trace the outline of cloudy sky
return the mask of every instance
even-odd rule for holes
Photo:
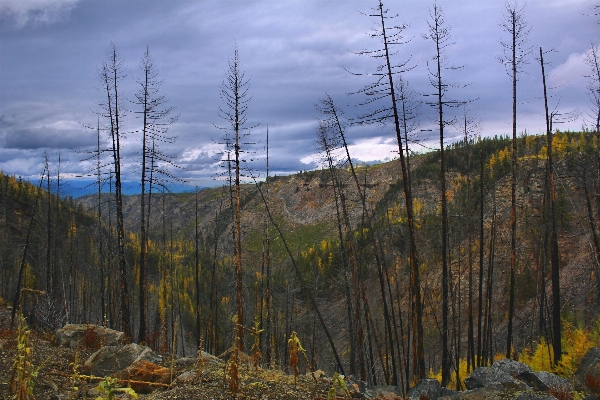
[[[251,130],[256,170],[264,169],[264,147],[267,126],[269,130],[271,173],[280,174],[315,168],[316,104],[327,92],[349,118],[366,111],[357,106],[364,98],[347,94],[361,89],[371,78],[349,74],[373,72],[378,62],[355,52],[379,47],[369,35],[376,21],[364,15],[377,4],[375,0],[198,1],[126,0],[3,0],[0,4],[0,170],[35,181],[43,169],[44,151],[48,154],[54,175],[60,153],[62,179],[73,178],[68,189],[77,194],[86,179],[73,177],[88,173],[93,165],[81,161],[96,144],[96,133],[84,127],[96,124],[98,110],[106,95],[99,89],[98,68],[106,58],[110,42],[115,40],[127,73],[120,90],[128,100],[133,100],[140,73],[139,61],[148,46],[162,81],[161,91],[180,118],[169,130],[177,139],[175,144],[163,148],[185,169],[175,171],[192,185],[209,186],[220,184],[215,178],[223,170],[215,163],[224,132],[214,126],[226,126],[217,113],[222,104],[219,93],[234,46],[238,47],[242,68],[250,82],[249,126],[259,125]],[[541,77],[539,64],[534,57],[541,47],[554,51],[546,55],[552,106],[565,113],[575,111],[577,115],[557,128],[578,130],[589,121],[585,55],[591,41],[600,41],[600,17],[592,16],[597,0],[529,0],[523,9],[530,29],[528,44],[533,50],[519,82],[519,132],[537,134],[544,131]],[[447,64],[464,67],[444,75],[453,85],[449,97],[469,101],[470,113],[481,121],[481,135],[509,134],[511,127],[511,87],[508,75],[497,59],[503,52],[500,41],[509,39],[500,26],[506,2],[502,0],[437,0],[451,29],[452,43],[446,50]],[[403,75],[418,95],[432,93],[427,66],[434,54],[435,46],[423,38],[433,1],[413,0],[388,0],[383,5],[399,16],[396,22],[409,24],[403,35],[411,42],[398,47],[397,63],[411,58],[413,69]],[[350,127],[348,134],[354,159],[371,162],[393,158],[396,147],[391,126]],[[136,182],[139,174],[139,136],[132,132],[124,145],[126,181]],[[421,145],[412,148],[422,152],[435,145],[432,109],[424,104],[420,111]],[[134,131],[141,123],[132,111],[125,121],[129,130]],[[448,143],[462,134],[449,128]],[[127,101],[126,107],[135,112],[135,106]]]

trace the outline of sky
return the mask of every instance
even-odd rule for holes
[[[377,4],[375,0],[249,0],[198,1],[176,0],[3,0],[0,4],[0,171],[36,182],[44,167],[44,153],[48,156],[52,176],[60,175],[64,190],[74,196],[96,189],[91,185],[94,163],[85,160],[96,146],[96,122],[106,93],[101,90],[98,69],[106,59],[110,43],[114,41],[123,61],[125,76],[119,89],[129,112],[124,123],[129,132],[123,143],[123,180],[127,182],[126,193],[140,189],[141,151],[139,128],[141,123],[133,103],[141,74],[140,59],[148,48],[162,82],[160,90],[179,119],[168,128],[177,141],[161,148],[181,167],[172,171],[190,186],[172,185],[174,191],[222,184],[223,166],[218,163],[226,122],[219,117],[219,107],[225,107],[219,93],[236,46],[239,52],[240,67],[249,81],[249,101],[245,158],[255,160],[250,166],[260,178],[264,178],[266,134],[269,130],[269,168],[272,176],[319,168],[316,146],[317,120],[320,116],[314,105],[328,93],[346,117],[353,118],[365,113],[364,97],[355,93],[374,79],[363,74],[374,73],[379,61],[357,53],[378,48],[380,43],[370,36],[377,21],[367,15]],[[565,117],[557,129],[577,130],[590,125],[586,54],[592,41],[600,42],[600,18],[593,12],[598,0],[530,0],[521,4],[529,30],[526,47],[532,50],[518,77],[518,133],[539,134],[545,131],[540,65],[537,59],[540,46],[544,49],[551,108]],[[443,52],[447,66],[461,68],[444,70],[449,98],[467,102],[468,115],[479,120],[480,136],[510,135],[512,127],[512,90],[510,78],[498,58],[503,56],[502,42],[510,39],[501,26],[507,5],[504,0],[438,0],[452,38]],[[396,47],[392,62],[407,62],[411,69],[401,75],[415,92],[415,99],[426,102],[435,90],[430,84],[428,72],[435,54],[435,44],[425,39],[433,1],[413,0],[384,1],[390,15],[397,15],[395,25],[408,24],[402,34],[408,43]],[[352,157],[358,162],[377,162],[395,158],[398,149],[392,126],[348,126],[347,133]],[[418,109],[419,135],[411,150],[421,153],[440,146],[434,110],[424,102]],[[463,137],[460,131],[449,124],[444,135],[446,144]],[[449,118],[462,118],[463,108],[447,110]],[[102,141],[108,146],[108,135],[102,134]]]

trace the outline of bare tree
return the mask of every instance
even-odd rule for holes
[[[338,134],[338,125],[339,121],[338,112],[331,98],[328,94],[316,108],[327,118],[319,121],[317,147],[321,152],[330,172],[331,182],[333,188],[339,241],[340,241],[340,250],[344,271],[344,279],[350,349],[350,373],[356,375],[356,352],[361,350],[356,333],[356,327],[354,322],[352,294],[350,288],[350,281],[355,270],[354,263],[353,247],[351,241],[351,231],[343,189],[337,171],[338,165],[332,153],[339,148],[342,134]]]
[[[588,77],[589,81],[588,86],[590,97],[590,112],[589,114],[592,119],[596,137],[597,146],[600,146],[600,46],[592,42],[585,62],[590,66],[591,73]],[[597,267],[600,271],[600,234],[597,223],[594,218],[593,208],[589,199],[585,175],[584,177],[584,188],[586,192],[588,215],[588,219],[592,235],[596,256]],[[597,177],[595,185],[596,214],[597,219],[600,215],[600,151],[596,151],[596,167]],[[600,284],[599,286],[597,300],[600,304]],[[600,4],[596,8],[600,16]]]
[[[404,137],[405,160],[408,176],[408,183],[410,186],[410,154],[409,143],[415,140],[414,137],[415,133],[419,130],[419,126],[417,118],[419,114],[419,110],[420,102],[416,100],[416,92],[412,89],[407,80],[400,76],[395,83],[398,96],[400,122]]]
[[[157,150],[155,144],[157,140],[171,142],[175,139],[166,136],[168,128],[176,119],[169,116],[174,108],[166,106],[167,101],[165,96],[159,94],[161,83],[158,79],[158,72],[147,48],[140,62],[140,68],[142,72],[142,79],[138,80],[139,89],[136,95],[136,105],[142,109],[136,112],[142,117],[142,156],[141,169],[140,234],[141,238],[140,243],[139,301],[139,325],[138,340],[146,343],[147,313],[147,258],[148,244],[145,197],[147,184],[152,185],[152,179],[155,179]],[[152,158],[148,169],[148,157]],[[151,172],[149,180],[147,177],[147,172]],[[151,209],[148,205],[148,216]],[[150,146],[150,139],[153,145]]]
[[[45,175],[48,168],[48,163],[46,162],[44,169],[41,175],[35,200],[27,231],[22,253],[21,254],[15,294],[14,299],[12,304],[13,306],[11,314],[11,320],[10,329],[13,330],[16,311],[20,308],[21,294],[21,288],[24,271],[27,263],[28,250],[37,212],[38,212],[38,205],[42,191],[42,187]]]
[[[102,109],[101,113],[109,122],[109,128],[112,145],[111,149],[113,157],[115,184],[115,196],[117,220],[118,255],[119,263],[120,297],[120,307],[121,329],[127,338],[132,338],[128,285],[128,274],[125,256],[125,240],[122,193],[121,160],[121,140],[125,133],[122,130],[123,109],[119,102],[119,85],[124,77],[123,64],[115,42],[111,42],[109,48],[107,59],[100,68],[100,81],[106,91],[107,99],[106,103],[101,104]]]
[[[234,189],[235,193],[235,210],[234,214],[235,238],[236,289],[237,301],[237,332],[236,337],[237,349],[244,351],[243,287],[242,274],[241,216],[240,162],[242,130],[247,121],[247,113],[250,100],[249,93],[249,80],[245,77],[245,73],[240,68],[239,50],[235,47],[233,57],[228,62],[229,66],[225,80],[221,87],[221,98],[224,103],[224,107],[219,109],[219,114],[230,126],[234,133],[234,149],[235,157],[234,161],[235,171]]]
[[[552,116],[549,111],[544,59],[544,54],[540,46],[539,52],[543,86],[544,103],[546,124],[547,148],[547,165],[546,167],[547,179],[550,185],[550,205],[551,241],[551,250],[550,257],[551,261],[552,289],[553,296],[552,311],[552,315],[553,331],[552,340],[554,356],[554,365],[558,365],[562,357],[561,332],[560,297],[559,254],[556,225],[556,211],[556,199],[554,173],[552,147]]]
[[[443,71],[458,69],[447,65],[444,55],[444,51],[450,44],[450,31],[446,23],[444,14],[435,2],[430,12],[431,19],[428,23],[429,32],[422,37],[434,43],[436,50],[434,58],[435,66],[429,69],[430,81],[436,92],[436,100],[428,103],[437,111],[438,118],[440,149],[440,186],[442,260],[442,327],[441,331],[442,339],[442,386],[446,386],[449,380],[451,364],[448,339],[449,296],[448,235],[446,181],[445,148],[444,139],[444,127],[452,122],[445,119],[444,112],[445,107],[453,107],[465,103],[454,100],[449,100],[446,96],[448,91],[451,86],[442,75]]]
[[[508,321],[506,357],[510,359],[513,339],[513,320],[515,304],[515,282],[516,258],[516,240],[517,230],[516,201],[517,149],[517,86],[518,76],[530,52],[530,48],[526,47],[526,41],[529,33],[529,29],[525,20],[523,7],[519,8],[516,3],[507,4],[503,21],[500,26],[510,35],[510,42],[501,42],[504,49],[504,56],[498,58],[500,62],[506,66],[508,74],[512,81],[513,102],[512,109],[513,114],[512,129],[512,161],[511,184],[511,254]]]
[[[377,28],[370,36],[380,41],[380,47],[374,50],[364,50],[357,54],[369,56],[382,61],[373,74],[353,74],[374,76],[375,80],[356,93],[367,96],[362,106],[375,106],[372,110],[364,114],[355,120],[355,124],[383,124],[392,121],[398,143],[404,189],[410,240],[411,288],[412,293],[413,321],[414,336],[415,341],[413,361],[413,374],[423,379],[426,374],[424,356],[422,316],[422,299],[419,272],[419,264],[416,244],[411,187],[409,183],[409,175],[404,153],[403,141],[394,82],[394,76],[410,69],[408,66],[410,59],[398,64],[391,61],[391,55],[396,54],[391,51],[391,47],[407,43],[402,34],[408,25],[394,25],[390,28],[385,25],[396,16],[390,16],[380,0],[377,6],[368,16],[377,19]],[[389,101],[389,106],[382,105],[384,101]]]

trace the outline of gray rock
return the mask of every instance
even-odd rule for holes
[[[493,370],[499,370],[508,374],[513,377],[518,379],[517,376],[524,373],[528,372],[532,372],[529,366],[521,362],[505,358],[497,361],[493,363],[493,364],[490,368]]]
[[[192,383],[196,378],[196,371],[188,371],[179,375],[176,379],[176,383],[187,384]]]
[[[156,364],[160,363],[162,360],[160,356],[152,351],[149,347],[132,343],[127,345],[117,346],[106,346],[93,353],[84,364],[84,370],[95,376],[108,376],[127,368],[136,361],[144,360]]]
[[[600,348],[596,347],[589,350],[582,359],[580,365],[574,375],[574,384],[575,390],[580,391],[590,392],[594,394],[600,394]]]
[[[465,379],[465,385],[468,390],[484,387],[493,386],[497,388],[509,388],[521,390],[527,390],[528,386],[524,383],[514,378],[510,375],[499,368],[477,367],[470,376]]]
[[[407,397],[412,400],[419,400],[423,396],[427,396],[429,400],[436,400],[440,397],[441,389],[441,385],[437,379],[421,379],[417,384],[408,390]]]
[[[67,324],[62,328],[58,329],[56,332],[56,339],[58,347],[63,347],[74,348],[82,344],[85,333],[88,329],[93,328],[96,332],[100,344],[106,346],[114,346],[123,344],[124,334],[125,333],[99,326],[84,324]]]
[[[573,391],[573,388],[569,381],[557,375],[544,371],[539,372],[525,372],[518,375],[517,379],[521,380],[537,391],[542,391],[546,392],[550,389],[561,389],[568,392]]]

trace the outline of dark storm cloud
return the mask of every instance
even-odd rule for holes
[[[12,149],[75,149],[95,144],[94,138],[88,135],[83,135],[81,130],[61,130],[43,126],[36,129],[19,129],[6,133],[2,145],[4,147]]]
[[[222,169],[217,162],[224,132],[214,126],[227,127],[217,114],[222,103],[219,93],[235,45],[239,49],[242,68],[251,84],[247,127],[257,126],[250,131],[255,169],[264,169],[264,145],[268,126],[271,170],[286,174],[315,167],[316,112],[314,105],[327,91],[349,119],[365,112],[360,95],[348,96],[373,80],[370,76],[356,77],[346,72],[371,73],[379,62],[353,53],[379,46],[369,35],[374,22],[357,11],[369,13],[376,1],[325,2],[312,0],[273,2],[259,0],[215,2],[163,1],[94,1],[54,0],[25,2],[6,0],[0,6],[0,88],[0,165],[6,173],[37,174],[43,149],[81,149],[95,144],[95,135],[81,126],[95,126],[98,111],[106,96],[97,78],[98,68],[105,59],[109,41],[115,41],[123,59],[125,77],[120,88],[124,107],[131,111],[125,121],[126,131],[135,132],[141,124],[132,101],[140,75],[139,60],[148,45],[163,83],[161,89],[180,118],[168,131],[178,139],[162,149],[184,168],[173,171],[195,185],[211,185]],[[482,2],[474,0],[459,2],[438,0],[451,27],[452,43],[446,54],[449,64],[463,66],[462,70],[448,71],[447,77],[455,86],[448,95],[459,100],[473,100],[468,107],[481,121],[483,136],[510,132],[511,94],[510,81],[503,66],[495,59],[503,53],[499,42],[508,38],[499,26],[505,6],[504,0]],[[529,0],[524,11],[531,28],[529,43],[534,51],[555,48],[548,58],[553,98],[561,108],[587,110],[582,62],[589,40],[599,37],[596,21],[586,15],[593,4],[590,0]],[[404,36],[412,41],[398,48],[394,59],[400,63],[410,58],[414,68],[404,76],[419,95],[432,93],[426,69],[433,58],[434,46],[420,37],[426,30],[430,4],[419,0],[385,4],[392,14],[399,13],[398,23],[410,23]],[[519,131],[540,133],[544,124],[539,67],[532,54],[519,83]],[[386,159],[395,156],[392,127],[373,126],[348,129],[353,157],[366,161]],[[136,181],[140,166],[139,134],[130,133],[124,143],[126,180]],[[426,146],[435,146],[434,110],[424,104],[420,116],[420,138]],[[78,157],[63,156],[71,173],[77,174]],[[581,117],[568,127],[578,130],[584,121]],[[83,174],[89,165],[79,163],[79,173]],[[449,128],[448,137],[460,135]]]

